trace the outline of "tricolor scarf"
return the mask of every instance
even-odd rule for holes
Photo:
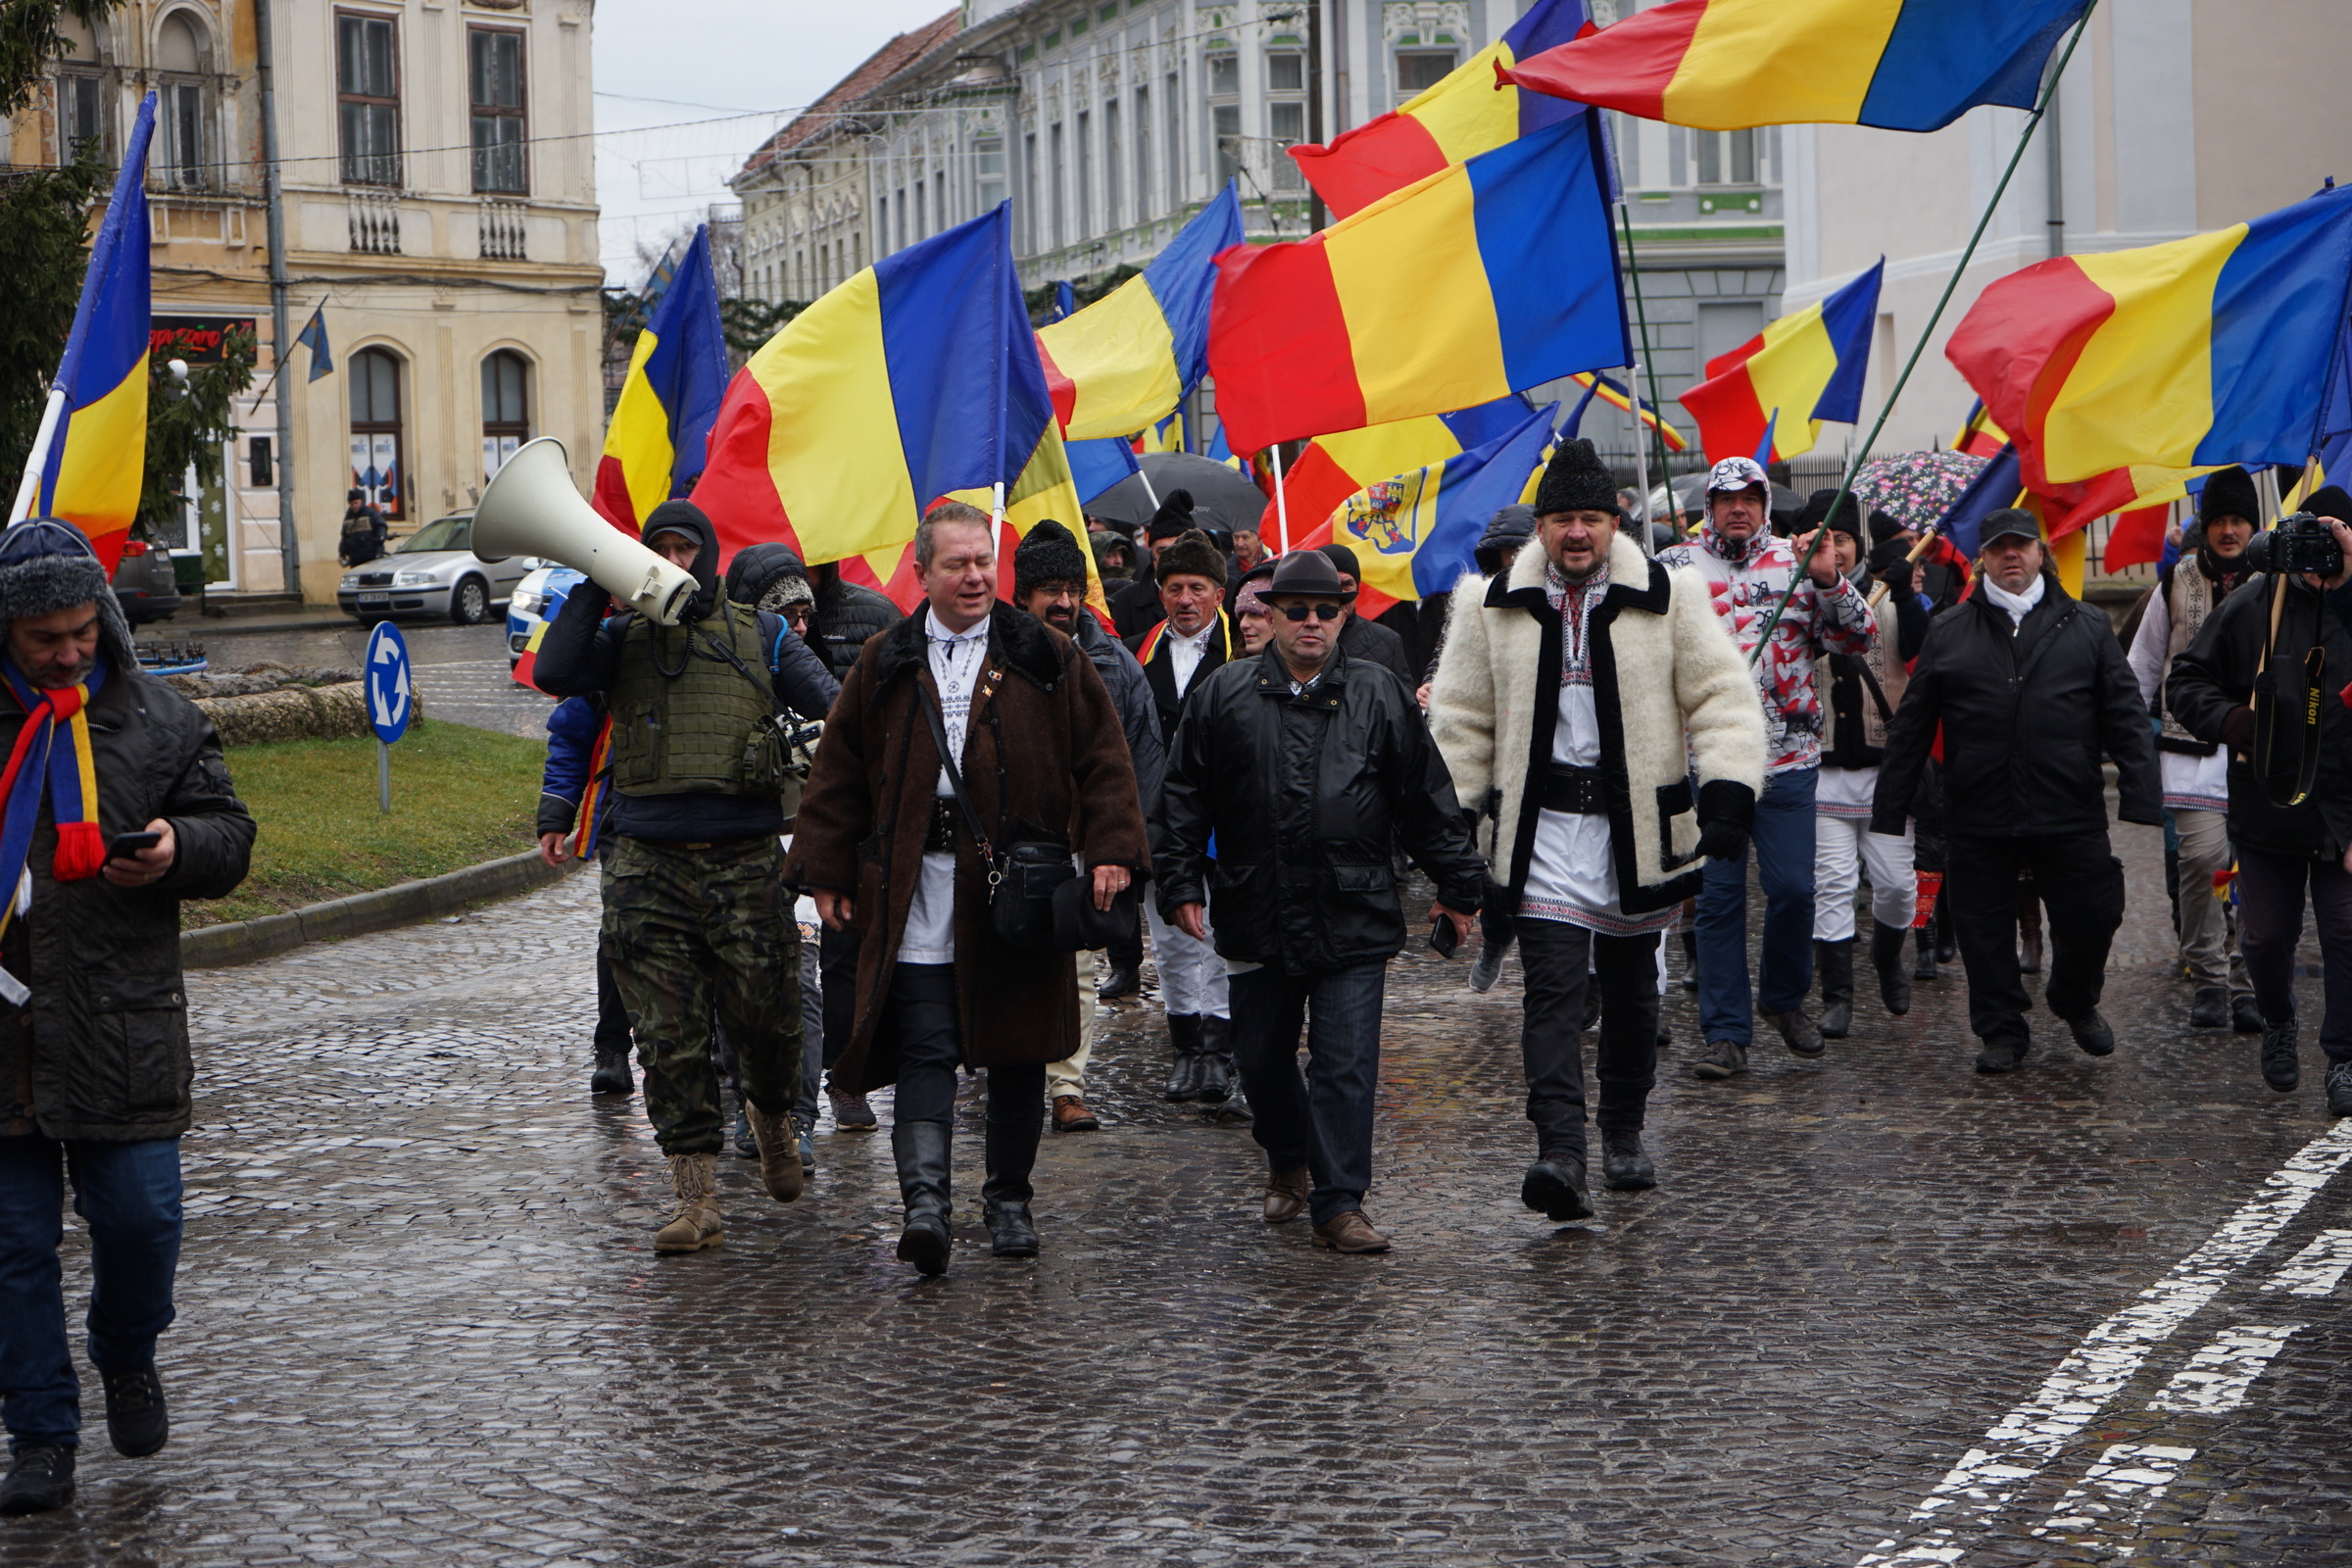
[[[29,687],[14,666],[0,665],[0,671],[26,716],[0,776],[0,886],[9,911],[13,911],[44,799],[48,802],[58,837],[51,870],[60,883],[97,876],[105,861],[106,842],[97,818],[98,787],[86,711],[88,702],[102,689],[109,671],[105,655],[100,653],[86,681],[72,687],[44,690]],[[71,744],[57,744],[61,724]]]
[[[573,852],[575,858],[585,859],[594,855],[601,828],[599,819],[611,769],[611,749],[612,719],[609,711],[602,721],[593,744],[577,811]]]

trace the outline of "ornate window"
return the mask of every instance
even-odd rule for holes
[[[521,356],[510,350],[498,350],[486,358],[481,365],[482,418],[483,422],[482,447],[485,482],[496,475],[520,445],[530,439],[528,397],[529,366]]]

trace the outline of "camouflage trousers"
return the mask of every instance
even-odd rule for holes
[[[718,1152],[726,1130],[720,1084],[709,1048],[713,1016],[740,1056],[742,1087],[751,1102],[777,1116],[791,1115],[799,1092],[803,1047],[800,940],[790,893],[782,881],[782,849],[774,838],[742,839],[699,849],[622,836],[614,845],[603,876],[603,938],[637,1045],[649,1117],[664,1154]]]

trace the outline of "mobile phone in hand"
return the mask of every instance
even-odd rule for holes
[[[119,835],[110,841],[107,851],[107,859],[131,859],[140,852],[154,847],[161,841],[161,831],[142,831]]]
[[[1459,935],[1453,921],[1446,916],[1439,916],[1435,923],[1428,940],[1430,949],[1442,956],[1450,958],[1458,947]]]

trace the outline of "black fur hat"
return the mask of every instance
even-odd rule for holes
[[[2230,466],[2217,470],[2207,477],[2199,498],[2198,516],[2201,527],[2224,515],[2234,515],[2256,525],[2260,523],[2261,504],[2252,478],[2243,466]]]
[[[1620,511],[1616,483],[1608,467],[1600,462],[1591,441],[1579,438],[1561,441],[1545,469],[1533,506],[1537,516],[1572,511],[1598,511],[1615,514]]]
[[[1015,597],[1024,600],[1035,587],[1048,582],[1074,582],[1084,586],[1088,577],[1085,559],[1075,538],[1065,526],[1051,517],[1034,524],[1013,553]]]
[[[1222,589],[1227,581],[1227,562],[1204,532],[1196,528],[1186,530],[1161,553],[1155,570],[1155,579],[1163,584],[1176,575],[1192,575],[1207,579]]]

